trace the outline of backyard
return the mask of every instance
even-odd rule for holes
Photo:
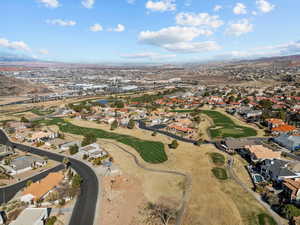
[[[47,125],[58,125],[61,131],[64,132],[79,135],[85,135],[91,133],[96,134],[94,135],[98,138],[112,139],[132,147],[140,154],[144,161],[151,163],[161,163],[167,160],[167,156],[165,152],[163,143],[154,141],[149,141],[140,139],[127,135],[122,134],[118,134],[99,129],[93,128],[83,127],[77,126],[71,123],[59,118],[54,118],[54,119],[34,121],[37,123]]]

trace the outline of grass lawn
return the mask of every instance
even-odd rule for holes
[[[258,217],[259,225],[277,225],[277,224],[272,217],[266,214],[262,213],[263,214],[259,214]]]
[[[218,166],[223,166],[225,163],[225,158],[222,154],[214,152],[209,154],[211,155],[210,156],[214,164],[216,164]]]
[[[37,108],[33,108],[32,110],[28,110],[35,114],[39,116],[44,116],[52,113],[56,110],[50,109],[46,110],[42,110]]]
[[[257,131],[255,129],[248,127],[236,125],[233,120],[225,115],[219,112],[211,110],[203,110],[200,112],[208,116],[212,119],[214,123],[214,127],[209,128],[209,131],[212,138],[221,138],[230,137],[237,138],[255,136],[257,135]]]
[[[153,163],[161,163],[167,160],[168,158],[165,152],[163,143],[159,142],[143,140],[127,135],[123,135],[105,131],[100,129],[82,127],[74,125],[62,119],[58,118],[47,120],[43,120],[35,121],[36,123],[48,125],[58,125],[60,130],[63,132],[68,133],[79,135],[83,135],[91,133],[95,134],[97,138],[113,139],[134,148],[146,162]]]
[[[227,174],[226,169],[218,167],[214,167],[212,170],[212,171],[216,178],[220,179],[221,180],[227,180],[228,178]]]

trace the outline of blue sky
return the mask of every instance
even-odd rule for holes
[[[1,0],[0,5],[0,53],[6,52],[32,56],[40,59],[71,62],[170,62],[190,62],[215,59],[245,58],[292,54],[300,53],[300,13],[300,0],[153,0],[25,0]]]

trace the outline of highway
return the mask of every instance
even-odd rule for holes
[[[97,203],[99,188],[98,180],[96,175],[90,167],[84,163],[78,160],[69,157],[70,165],[83,179],[83,182],[81,186],[81,192],[77,199],[70,221],[69,225],[94,225],[95,212]],[[64,157],[64,156],[33,147],[11,142],[1,128],[0,130],[0,143],[16,148],[20,150],[41,156],[55,161],[62,162]],[[9,199],[9,196],[16,192],[17,188],[22,188],[23,181],[19,186],[8,186],[6,191],[0,194],[3,201]],[[41,176],[47,174],[42,173]],[[36,177],[37,180],[40,177]]]

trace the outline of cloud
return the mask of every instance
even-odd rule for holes
[[[246,19],[241,19],[243,20],[240,20],[235,23],[231,23],[226,31],[226,33],[230,34],[231,35],[239,36],[247,33],[253,31],[253,24],[249,24],[251,23]]]
[[[156,46],[172,51],[183,53],[191,53],[215,50],[220,47],[214,42],[209,41],[205,42],[191,42],[197,37],[203,35],[208,36],[212,34],[212,32],[208,30],[196,28],[197,27],[184,27],[174,26],[170,27],[164,28],[158,31],[144,31],[140,32],[138,39],[140,43]]]
[[[36,0],[39,2],[45,5],[46,7],[51,8],[56,8],[60,6],[59,2],[57,1],[59,0]]]
[[[54,19],[50,20],[45,21],[49,24],[61,26],[74,26],[76,25],[76,21],[70,20]]]
[[[84,0],[80,3],[86,8],[90,8],[89,9],[93,8],[94,3],[95,5],[95,0]]]
[[[175,0],[166,0],[156,1],[148,0],[146,4],[146,8],[150,10],[151,11],[163,12],[168,11],[175,11],[176,9],[176,7]]]
[[[103,27],[99,24],[95,24],[89,28],[91,30],[89,31],[95,32],[99,32],[103,30]]]
[[[48,55],[49,53],[50,52],[46,49],[40,49],[38,52],[39,54],[44,55]]]
[[[177,56],[174,54],[162,54],[151,52],[144,52],[140,53],[130,54],[121,55],[122,58],[135,59],[152,59],[150,60],[156,59],[160,59],[162,60],[167,59],[174,58]]]
[[[6,48],[9,49],[25,51],[31,51],[31,50],[27,44],[25,42],[21,41],[10,41],[4,38],[0,38],[0,47]]]
[[[234,14],[240,15],[243,14],[247,14],[247,10],[245,5],[242,3],[237,3],[233,9]]]
[[[276,6],[270,3],[266,0],[257,0],[256,3],[257,6],[260,12],[264,13],[268,13],[272,11],[275,7]]]
[[[214,12],[216,12],[220,11],[223,7],[220,5],[215,5],[213,9]]]
[[[208,27],[217,28],[224,24],[224,22],[218,18],[220,17],[215,15],[210,15],[207,13],[201,13],[197,14],[191,13],[180,13],[176,15],[176,23],[179,25],[198,26],[206,26]]]
[[[121,24],[118,24],[117,27],[112,30],[113,31],[117,32],[121,32],[125,31],[125,26]]]
[[[218,50],[222,48],[214,41],[205,41],[203,42],[185,42],[173,43],[164,45],[164,48],[170,51],[181,53],[199,53],[204,52]]]

